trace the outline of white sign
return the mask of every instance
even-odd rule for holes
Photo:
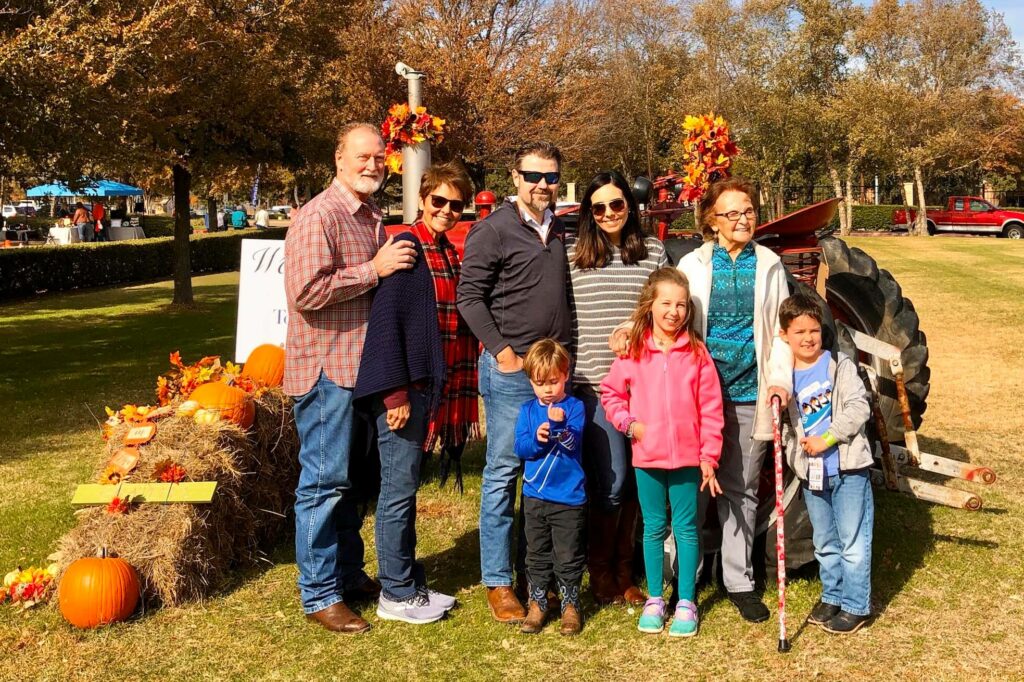
[[[235,361],[243,364],[253,349],[260,345],[269,343],[284,347],[286,338],[288,313],[284,283],[284,252],[285,242],[281,240],[243,239],[242,244],[240,269]]]

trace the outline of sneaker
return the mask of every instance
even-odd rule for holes
[[[440,607],[447,611],[455,607],[457,603],[455,597],[438,592],[425,586],[418,586],[417,592],[426,596],[431,605]]]
[[[638,623],[638,630],[643,633],[656,634],[662,632],[664,628],[665,614],[665,601],[661,598],[649,598],[645,603],[643,610]]]
[[[769,619],[770,613],[768,609],[762,602],[755,592],[751,591],[745,592],[729,592],[728,596],[730,600],[738,610],[743,618],[749,622],[757,623],[765,621]]]
[[[697,609],[695,604],[688,600],[680,599],[676,606],[675,615],[669,631],[669,636],[676,637],[689,637],[693,636],[697,633],[698,623]]]
[[[850,634],[856,632],[869,620],[870,616],[861,616],[852,614],[841,609],[832,619],[822,626],[826,631],[836,634]]]
[[[825,603],[819,600],[810,613],[807,619],[810,623],[818,625],[825,625],[840,612],[840,607],[835,605]]]
[[[431,604],[428,597],[420,592],[416,592],[408,598],[403,600],[392,600],[382,593],[379,599],[377,610],[377,616],[384,620],[395,620],[413,624],[425,624],[440,620],[446,613],[445,609]]]

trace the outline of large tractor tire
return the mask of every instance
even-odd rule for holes
[[[828,303],[836,319],[856,329],[901,349],[905,381],[914,429],[920,426],[930,386],[930,374],[925,334],[919,328],[919,318],[911,301],[903,296],[901,288],[888,271],[879,269],[873,259],[860,249],[849,247],[839,238],[827,237],[819,240],[829,272],[825,287]],[[890,441],[901,441],[904,428],[895,381],[887,362],[873,356],[862,356],[862,360],[871,366],[878,376],[879,406],[885,419]],[[853,357],[859,357],[850,341],[840,333],[840,349]]]

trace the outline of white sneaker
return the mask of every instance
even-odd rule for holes
[[[446,610],[430,602],[428,596],[418,592],[404,600],[391,600],[382,593],[379,599],[377,610],[378,617],[385,620],[395,620],[413,624],[424,624],[434,622],[444,617]]]
[[[438,592],[424,586],[417,587],[417,592],[426,596],[430,605],[440,607],[447,611],[453,608],[457,605],[457,601],[455,597]]]

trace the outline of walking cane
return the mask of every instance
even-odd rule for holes
[[[779,637],[778,652],[783,653],[790,651],[791,646],[787,637],[785,613],[786,573],[784,514],[783,465],[784,451],[782,445],[780,416],[781,408],[781,400],[778,395],[773,395],[771,401],[774,447],[774,467],[775,481],[777,578],[779,606],[778,610],[779,628]]]

